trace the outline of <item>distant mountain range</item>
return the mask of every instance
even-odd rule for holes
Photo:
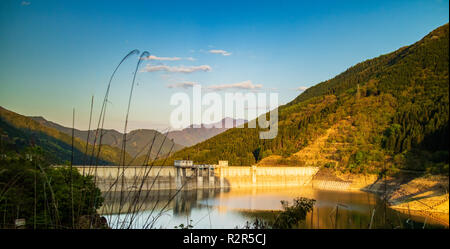
[[[164,155],[171,151],[171,153],[175,152],[185,147],[189,147],[221,133],[229,129],[224,127],[227,122],[232,123],[232,127],[236,127],[245,124],[246,120],[240,119],[224,118],[223,120],[212,124],[203,124],[197,128],[192,125],[182,130],[162,134],[155,130],[145,129],[141,129],[130,131],[127,135],[127,140],[126,151],[133,157],[138,157],[147,152],[144,148],[149,148],[149,144],[153,143],[151,158],[155,158],[158,153],[157,148],[159,148],[165,139],[164,146],[161,147],[160,155]],[[113,129],[104,129],[103,132],[102,143],[113,147],[122,148],[123,140],[123,133],[117,131]],[[37,117],[28,117],[43,125],[57,130],[71,136],[72,132],[72,128],[66,127],[45,119],[45,118],[39,116]],[[74,136],[83,140],[86,141],[88,136],[88,130],[82,130],[74,129]],[[89,131],[89,143],[93,144],[95,140],[95,134],[98,133],[96,143],[98,143],[100,134],[94,130]],[[214,128],[221,124],[221,128]]]
[[[174,152],[183,148],[184,146],[175,143],[170,139],[156,130],[144,129],[130,131],[127,136],[126,152],[132,157],[138,157],[146,154],[153,143],[153,147],[151,151],[151,158],[155,158],[158,154],[159,151],[159,156],[165,155],[170,152]],[[102,144],[104,144],[121,149],[123,145],[123,133],[117,131],[113,129],[105,129],[103,131]],[[99,141],[100,133],[95,130],[91,130],[91,131],[74,129],[74,136],[85,141],[87,140],[89,132],[89,143],[94,145],[94,140],[98,145]],[[42,117],[30,117],[30,118],[43,125],[57,130],[71,136],[72,132],[72,128],[66,127],[47,120]]]
[[[192,146],[198,143],[202,142],[223,132],[231,128],[225,128],[225,124],[229,123],[233,124],[233,127],[237,127],[245,124],[248,120],[240,119],[235,119],[227,117],[216,123],[210,124],[203,124],[197,128],[192,125],[182,130],[175,131],[171,131],[167,133],[168,138],[172,139],[176,143],[188,147]],[[221,124],[220,128],[214,128]]]
[[[71,160],[71,144],[72,128],[63,126],[54,122],[47,120],[42,116],[29,117],[21,115],[0,107],[0,135],[8,137],[8,141],[13,144],[15,149],[19,150],[33,144],[41,146],[47,153],[53,163],[63,163]],[[126,155],[126,162],[133,164],[139,165],[143,163],[148,152],[150,149],[150,159],[162,158],[183,148],[203,141],[227,130],[225,127],[225,122],[231,122],[234,127],[244,124],[247,121],[240,119],[235,120],[230,118],[226,118],[221,121],[223,128],[213,128],[220,123],[206,125],[202,124],[200,128],[195,128],[191,126],[179,131],[174,131],[164,134],[155,130],[145,129],[140,129],[131,131],[127,134]],[[75,138],[74,143],[74,164],[92,163],[105,164],[119,164],[123,141],[123,133],[117,131],[113,129],[104,129],[102,139],[102,148],[98,160],[92,159],[92,145],[95,143],[98,148],[100,133],[95,130],[89,131],[85,130],[74,129],[73,133]],[[88,150],[86,150],[86,142],[88,142]]]

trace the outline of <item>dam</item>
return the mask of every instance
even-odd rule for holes
[[[219,165],[194,165],[160,166],[74,166],[81,174],[93,176],[96,183],[102,192],[118,191],[153,190],[175,190],[182,189],[186,190],[201,189],[243,188],[254,187],[269,187],[304,186],[309,184],[319,169],[318,167],[292,167],[288,166],[284,167],[242,166],[228,166],[217,164]]]

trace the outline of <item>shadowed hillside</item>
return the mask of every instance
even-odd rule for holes
[[[60,164],[71,160],[72,141],[72,137],[56,129],[45,126],[28,117],[18,114],[0,107],[0,132],[4,141],[13,149],[18,152],[29,146],[34,145],[40,146],[47,155],[51,163]],[[86,155],[86,142],[76,137],[74,139],[74,164],[115,164],[120,161],[120,149],[106,145],[102,145],[98,160],[97,161],[98,145],[95,149],[94,157],[91,157],[92,153],[92,145],[88,143],[88,149]],[[130,156],[126,155],[127,160],[130,160]]]

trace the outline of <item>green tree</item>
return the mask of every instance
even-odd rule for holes
[[[75,169],[70,170],[69,166],[63,167],[53,167],[49,166],[39,152],[39,148],[26,149],[26,152],[17,159],[10,160],[0,159],[0,210],[1,224],[5,227],[12,227],[16,218],[26,218],[26,228],[70,228],[77,227],[80,217],[88,215],[92,216],[96,215],[96,210],[102,205],[103,199],[100,191],[94,184],[92,177],[88,176],[83,176]]]

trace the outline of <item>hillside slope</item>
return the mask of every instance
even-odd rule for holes
[[[274,164],[299,165],[307,165],[312,152],[307,155],[300,151],[322,137],[331,128],[340,131],[331,133],[320,146],[333,152],[320,156],[327,159],[316,162],[318,165],[333,161],[326,167],[334,167],[353,172],[378,171],[385,165],[392,168],[406,168],[415,170],[437,172],[448,172],[448,119],[449,107],[448,102],[449,80],[448,76],[449,48],[449,27],[447,23],[433,31],[412,45],[403,47],[394,52],[357,64],[334,78],[318,84],[308,89],[291,102],[279,108],[279,128],[277,138],[270,140],[259,140],[259,129],[231,129],[199,144],[179,151],[167,160],[167,165],[178,159],[190,159],[198,163],[215,163],[219,160],[228,160],[230,165],[252,165],[271,155],[277,159]]]

